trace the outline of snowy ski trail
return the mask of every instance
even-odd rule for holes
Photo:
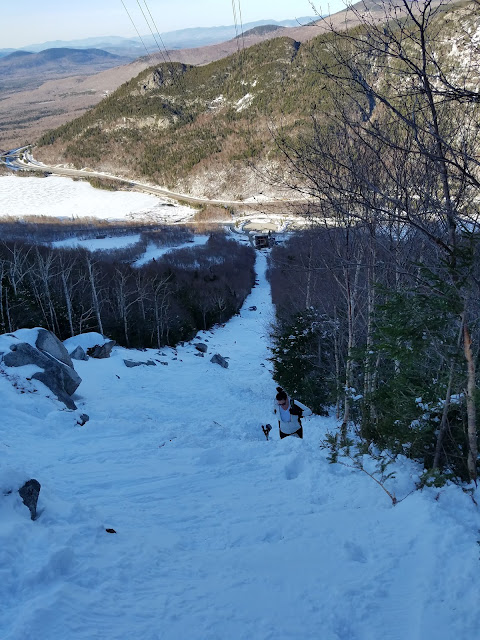
[[[274,316],[269,287],[265,277],[266,255],[257,254],[258,282],[238,315],[224,326],[197,335],[209,348],[204,358],[196,356],[195,340],[175,349],[139,351],[116,347],[109,359],[74,363],[82,379],[76,399],[80,412],[89,413],[90,421],[84,427],[76,426],[74,414],[57,408],[49,399],[25,395],[19,399],[1,383],[0,392],[12,399],[0,438],[7,446],[10,466],[18,459],[41,483],[40,518],[32,524],[13,495],[0,512],[9,516],[0,522],[0,594],[3,605],[0,633],[1,640],[97,640],[418,640],[433,636],[438,640],[467,639],[480,625],[478,606],[478,512],[458,487],[417,492],[393,508],[388,496],[366,474],[328,463],[319,443],[327,430],[336,427],[333,418],[313,417],[305,421],[305,439],[280,439],[271,413],[275,388],[267,358],[269,326]],[[401,459],[389,486],[400,498],[413,488],[420,467]],[[122,358],[167,362],[154,367],[126,368]],[[214,352],[229,358],[228,370],[209,362]],[[268,421],[275,427],[268,443],[259,427]]]

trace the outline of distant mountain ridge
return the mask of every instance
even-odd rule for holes
[[[129,59],[98,49],[50,48],[37,53],[22,50],[11,53],[0,59],[0,90],[13,90],[17,87],[32,88],[38,86],[50,78],[59,78],[77,75],[90,75],[127,63]]]
[[[121,57],[99,49],[81,49],[59,48],[50,48],[37,53],[26,51],[16,51],[0,59],[0,70],[2,74],[10,74],[18,72],[21,69],[30,69],[40,67],[46,67],[52,64],[73,65],[86,64],[90,65],[96,62],[103,62],[108,61],[114,64],[120,64],[125,61]]]
[[[264,35],[271,32],[276,31],[280,31],[286,27],[270,24],[265,25],[261,25],[248,30],[243,32],[235,37],[238,39],[245,37],[257,35]]]
[[[11,52],[21,50],[33,52],[39,52],[46,49],[59,48],[73,48],[78,49],[97,48],[118,55],[126,56],[132,59],[144,55],[145,50],[141,40],[137,37],[126,38],[118,36],[106,36],[104,37],[93,37],[67,41],[59,40],[29,45],[17,50],[11,49],[0,49],[0,59]],[[189,28],[160,33],[161,38],[166,48],[173,49],[194,48],[226,41],[235,38],[238,34],[239,26],[231,25],[224,26]],[[243,24],[243,34],[247,31],[263,25],[273,25],[279,27],[296,27],[307,24],[319,18],[310,16],[281,21],[269,20],[260,20]],[[158,48],[153,36],[149,34],[142,36],[143,43],[154,52]]]
[[[326,57],[330,35],[327,31],[303,43],[288,35],[302,31],[302,35],[313,27],[304,28],[279,30],[281,37],[265,35],[262,41],[204,65],[194,65],[181,61],[151,65],[117,89],[82,116],[48,132],[40,139],[35,154],[47,164],[67,163],[78,168],[89,166],[118,175],[148,180],[182,193],[235,200],[250,196],[258,190],[258,176],[264,166],[271,173],[273,165],[283,171],[271,129],[278,129],[277,135],[289,138],[304,134],[311,126],[312,108],[319,114],[333,107],[324,94],[324,81],[319,81],[318,61]],[[435,43],[437,56],[448,56],[453,69],[462,61],[462,50],[451,52],[451,41],[457,30],[460,16],[465,33],[474,33],[480,27],[474,10],[462,13],[463,5],[457,4],[447,12],[439,12],[436,20],[444,35]]]

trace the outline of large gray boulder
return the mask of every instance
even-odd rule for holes
[[[41,351],[27,343],[22,342],[10,345],[10,351],[3,356],[3,361],[6,366],[11,367],[19,367],[32,364],[38,366],[42,371],[34,373],[31,377],[40,381],[48,387],[57,397],[61,401],[70,409],[76,409],[76,406],[70,396],[75,392],[82,380],[73,367],[64,364],[55,357],[46,352]]]
[[[38,336],[36,340],[35,345],[38,349],[54,357],[70,367],[74,367],[70,356],[66,348],[60,340],[50,331],[42,328],[38,330]]]

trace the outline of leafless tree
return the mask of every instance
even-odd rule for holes
[[[473,392],[476,379],[470,304],[477,282],[473,274],[471,255],[480,218],[476,195],[480,182],[477,134],[480,103],[478,88],[472,83],[471,70],[480,71],[480,58],[477,46],[465,37],[464,45],[468,62],[464,66],[440,53],[439,44],[445,43],[447,2],[428,0],[399,0],[394,3],[380,0],[383,16],[371,14],[367,6],[357,5],[350,7],[359,25],[354,29],[341,30],[331,26],[316,64],[320,79],[325,85],[324,101],[312,114],[312,137],[293,142],[284,137],[277,141],[293,169],[291,185],[319,202],[318,211],[323,215],[348,215],[364,222],[374,216],[377,224],[384,226],[394,223],[419,232],[442,252],[443,277],[462,302],[457,324],[461,331],[465,363],[465,390],[469,446],[468,467],[471,478],[476,481],[477,440],[475,396]]]

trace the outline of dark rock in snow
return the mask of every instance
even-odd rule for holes
[[[70,357],[75,360],[80,360],[85,361],[89,359],[89,356],[87,356],[84,350],[81,346],[77,346],[70,354]]]
[[[78,419],[77,422],[81,427],[89,421],[89,416],[86,414],[81,414]]]
[[[206,353],[208,349],[207,345],[203,343],[198,343],[194,345],[197,350],[203,353]]]
[[[204,353],[200,352],[198,353],[193,354],[198,357],[202,357],[202,358],[204,357]]]
[[[156,366],[155,362],[151,360],[149,360],[145,362],[140,361],[124,360],[124,362],[127,367],[131,368],[142,365],[151,366]]]
[[[29,479],[18,491],[18,492],[24,503],[30,511],[32,520],[35,520],[37,515],[36,510],[38,499],[39,494],[41,486],[39,482],[35,479]]]
[[[116,344],[116,341],[111,340],[102,345],[96,345],[87,349],[87,355],[93,358],[101,359],[110,357],[111,352],[113,348]]]
[[[220,366],[224,368],[228,368],[229,364],[224,357],[223,358],[220,354],[216,354],[211,358],[210,362],[219,364]]]

